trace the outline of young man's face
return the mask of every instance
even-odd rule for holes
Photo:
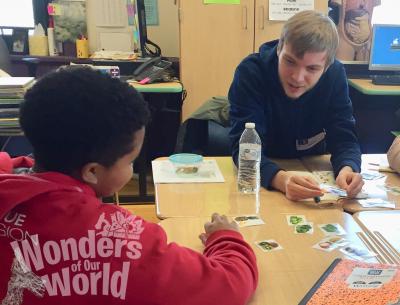
[[[145,129],[143,128],[135,132],[133,139],[133,150],[127,154],[118,159],[115,164],[108,168],[101,166],[98,168],[98,172],[96,174],[97,180],[97,184],[92,185],[96,192],[97,196],[101,197],[105,196],[109,196],[120,190],[127,182],[131,179],[133,172],[132,162],[136,159],[140,152],[144,139]]]
[[[296,99],[314,87],[324,72],[326,63],[327,53],[326,51],[322,52],[306,52],[302,58],[298,58],[295,54],[290,45],[284,44],[278,55],[278,60],[279,62],[278,67],[279,79],[286,95],[292,99]]]

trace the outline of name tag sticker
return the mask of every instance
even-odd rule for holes
[[[310,138],[306,139],[300,139],[296,140],[296,149],[300,151],[305,150],[307,150],[311,148],[320,142],[324,139],[326,134],[324,130],[316,135]]]

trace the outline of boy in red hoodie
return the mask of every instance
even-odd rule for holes
[[[258,275],[254,253],[233,224],[224,216],[214,214],[211,222],[205,225],[205,231],[201,236],[205,245],[204,254],[167,242],[166,234],[159,225],[147,222],[120,207],[102,203],[98,197],[108,196],[121,189],[132,177],[132,163],[138,155],[142,145],[149,112],[141,96],[129,85],[90,69],[72,67],[53,72],[41,79],[27,93],[21,109],[20,122],[26,136],[34,147],[35,163],[32,174],[0,174],[0,301],[1,305],[38,304],[97,304],[160,304],[223,305],[246,304],[256,287]],[[2,165],[10,171],[11,165]]]

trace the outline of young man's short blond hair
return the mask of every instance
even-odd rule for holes
[[[339,39],[336,27],[333,21],[327,16],[315,11],[307,10],[308,11],[303,11],[293,16],[284,24],[278,44],[278,54],[282,49],[284,44],[289,44],[297,57],[302,58],[306,52],[322,52],[327,51],[327,56],[326,67],[333,63],[339,42]]]

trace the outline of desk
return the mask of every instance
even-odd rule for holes
[[[400,264],[400,210],[382,210],[380,211],[366,211],[357,213],[353,216],[355,220],[369,236],[372,243],[382,253],[388,255],[394,260],[394,263]]]
[[[140,92],[143,93],[181,93],[183,90],[182,83],[178,82],[154,83],[142,85],[136,82],[130,81],[128,81],[128,83]]]
[[[235,215],[252,214],[257,213],[267,205],[271,207],[278,205],[281,200],[280,198],[285,198],[282,194],[276,191],[268,191],[262,188],[258,200],[255,195],[247,194],[242,194],[237,191],[236,168],[231,157],[214,157],[225,179],[225,183],[202,183],[180,184],[155,184],[156,208],[156,214],[161,219],[172,217],[209,216],[214,212],[217,212],[231,216]],[[279,165],[285,169],[296,170],[306,170],[299,160],[282,160],[274,159]],[[289,206],[294,204],[290,200],[283,199]]]
[[[316,227],[313,235],[306,234],[301,236],[293,234],[293,227],[288,226],[283,212],[271,212],[275,209],[266,209],[260,214],[266,223],[266,225],[241,228],[241,232],[254,250],[257,257],[257,262],[259,270],[259,284],[254,296],[248,304],[253,305],[293,305],[298,303],[336,257],[343,257],[342,253],[337,250],[327,253],[310,247],[325,237],[322,232]],[[197,236],[204,231],[203,224],[210,218],[170,218],[159,222],[167,233],[169,242],[175,242],[201,252],[203,247]],[[338,210],[327,210],[320,209],[303,211],[308,220],[314,222],[314,225],[321,223],[340,223],[348,233],[346,238],[365,248],[356,235],[361,229],[356,223],[351,216]],[[255,246],[254,242],[266,239],[275,239],[285,249],[278,251],[264,253]]]
[[[381,198],[385,200],[394,201],[396,204],[396,209],[400,209],[400,197],[386,191],[379,187],[388,184],[400,186],[400,178],[398,174],[394,173],[380,172],[386,177],[375,180],[364,180],[365,183],[363,188],[371,198]],[[315,156],[302,158],[302,161],[307,170],[312,171],[332,171],[332,167],[330,161],[330,155],[324,155],[320,156]],[[371,167],[378,168],[369,163],[378,164],[383,164],[388,162],[385,154],[362,154],[362,171],[371,170]],[[360,205],[357,200],[351,199],[343,200],[343,210],[352,214],[361,211],[382,210],[382,208],[365,208]]]
[[[392,86],[378,85],[374,85],[370,79],[348,79],[348,81],[349,85],[356,89],[365,94],[372,95],[396,95],[396,96],[400,95],[400,86]]]
[[[34,76],[38,77],[42,76],[51,71],[54,70],[63,65],[69,65],[70,63],[85,64],[90,64],[104,66],[104,65],[111,66],[119,66],[121,75],[132,75],[133,71],[149,58],[138,58],[135,60],[121,60],[82,58],[78,58],[74,56],[41,56],[19,55],[12,55],[10,57],[12,65],[12,76],[25,76],[29,73],[34,71],[28,71],[30,66],[35,68]],[[172,62],[172,69],[177,77],[179,74],[179,58],[175,57],[167,57],[166,59]],[[26,65],[26,58],[34,58],[37,63],[34,65]]]
[[[372,85],[371,80],[361,79],[349,79],[349,94],[353,104],[354,114],[356,121],[356,129],[360,143],[361,149],[363,153],[385,153],[390,146],[394,138],[390,131],[395,130],[400,130],[400,121],[395,112],[400,109],[400,86],[382,86]]]

